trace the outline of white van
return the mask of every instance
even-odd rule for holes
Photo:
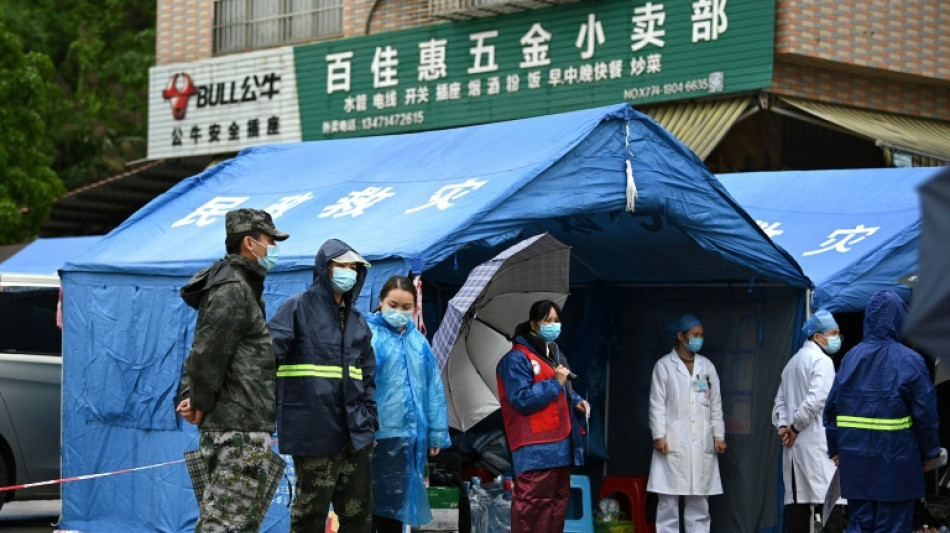
[[[56,321],[61,280],[55,275],[0,273],[0,487],[57,479],[60,475],[61,397],[62,369],[62,335]],[[59,498],[59,485],[47,485],[31,489],[0,492],[0,506],[12,499]]]

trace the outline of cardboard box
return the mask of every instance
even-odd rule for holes
[[[459,530],[459,489],[450,487],[429,487],[427,489],[429,502],[433,517],[432,523],[419,527],[419,531],[437,531],[446,532]]]

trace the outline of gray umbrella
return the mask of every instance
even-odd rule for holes
[[[922,228],[920,237],[919,268],[912,296],[909,314],[905,323],[904,334],[930,355],[937,360],[937,383],[950,379],[950,245],[950,167],[919,187],[922,212]]]
[[[462,288],[450,301],[445,315],[434,337],[433,350],[440,365],[446,393],[449,421],[452,427],[465,431],[499,408],[495,368],[500,360],[511,348],[511,340],[516,324],[526,321],[531,304],[547,298],[562,306],[568,295],[570,255],[570,248],[546,233],[522,241],[472,270]]]

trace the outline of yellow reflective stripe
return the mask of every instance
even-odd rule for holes
[[[885,431],[892,431],[910,428],[913,424],[910,416],[897,419],[881,419],[849,416],[837,415],[837,427],[855,428]]]
[[[341,366],[336,366],[305,364],[299,364],[295,365],[282,365],[277,369],[277,377],[315,377],[334,378],[341,379],[343,376],[343,370]],[[349,374],[352,379],[363,380],[362,369],[350,367]]]

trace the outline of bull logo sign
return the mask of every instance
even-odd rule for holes
[[[175,73],[170,79],[168,85],[162,93],[163,99],[171,101],[172,113],[175,120],[183,120],[186,115],[187,107],[190,96],[197,92],[192,79],[187,73]]]

